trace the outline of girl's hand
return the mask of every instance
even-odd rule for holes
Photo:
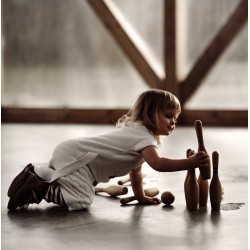
[[[145,205],[154,205],[162,203],[160,202],[162,201],[155,197],[151,197],[145,196],[142,198],[138,199],[139,203]]]
[[[210,158],[208,154],[202,151],[198,151],[196,154],[188,158],[188,160],[190,160],[193,167],[193,168],[197,168],[208,167],[210,166]]]

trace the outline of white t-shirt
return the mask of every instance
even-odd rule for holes
[[[76,210],[88,207],[92,202],[94,195],[93,182],[108,182],[110,178],[117,176],[122,176],[129,173],[133,169],[144,162],[140,151],[144,148],[151,145],[157,147],[157,141],[146,128],[146,127],[140,124],[134,124],[130,126],[125,126],[103,135],[68,140],[61,143],[56,147],[49,163],[41,164],[34,164],[36,174],[49,182],[57,181],[60,185],[63,196],[69,210]]]
[[[83,163],[88,165],[94,177],[97,182],[108,182],[110,178],[120,176],[126,175],[133,169],[144,162],[144,160],[140,152],[143,148],[152,145],[158,147],[157,142],[155,138],[144,125],[136,123],[130,126],[123,126],[103,135],[68,140],[61,143],[55,148],[50,164],[57,171],[66,170],[67,166],[72,167],[72,171],[78,169]]]

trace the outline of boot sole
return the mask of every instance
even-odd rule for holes
[[[21,196],[25,193],[26,193],[31,190],[29,183],[33,181],[35,176],[31,173],[27,171],[23,173],[22,180],[20,177],[20,186],[19,190],[15,193],[15,195],[11,197],[9,201],[7,206],[8,210],[12,211],[16,210],[20,201],[19,200]]]
[[[23,183],[23,180],[25,177],[26,172],[29,172],[32,167],[32,165],[30,164],[28,164],[14,179],[11,184],[9,188],[7,193],[8,197],[12,197],[15,196],[16,193],[19,189]]]

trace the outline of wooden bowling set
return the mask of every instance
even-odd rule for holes
[[[188,211],[196,211],[200,207],[207,207],[208,195],[210,196],[210,201],[212,210],[219,210],[221,202],[222,192],[221,184],[218,173],[219,158],[219,154],[216,150],[212,154],[213,175],[210,184],[210,186],[208,181],[211,177],[211,166],[204,168],[200,168],[200,173],[197,181],[196,177],[195,170],[196,169],[188,170],[184,183],[184,189],[186,204]],[[204,143],[203,137],[202,124],[200,120],[195,120],[195,129],[198,141],[198,151],[202,151],[207,152]],[[195,154],[193,150],[189,149],[187,152],[187,158]]]

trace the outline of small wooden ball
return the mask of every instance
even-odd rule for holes
[[[164,204],[169,205],[173,203],[175,199],[174,195],[170,192],[166,191],[167,192],[163,192],[161,196],[161,199]]]

